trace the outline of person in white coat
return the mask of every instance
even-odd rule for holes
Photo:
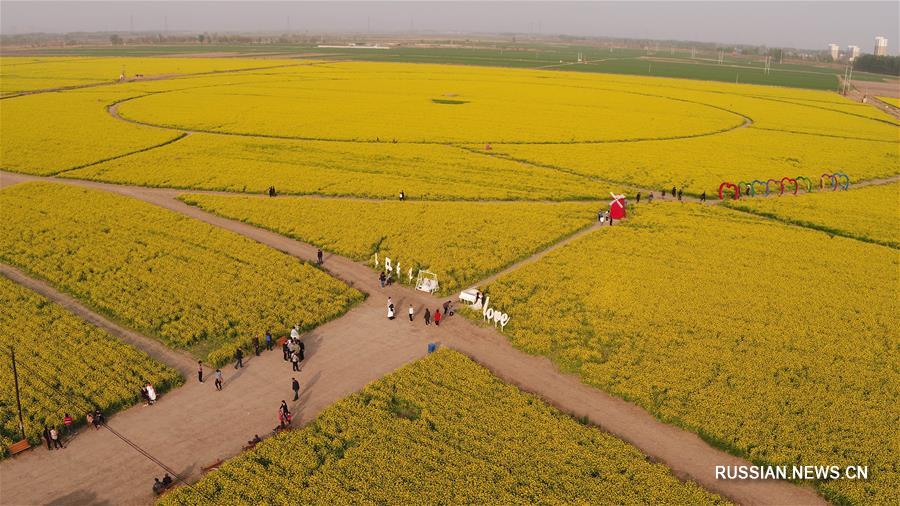
[[[147,394],[150,404],[154,404],[157,399],[157,394],[154,387],[153,388],[152,384],[148,383],[146,386]]]

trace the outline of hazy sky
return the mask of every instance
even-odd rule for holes
[[[820,49],[832,42],[845,46],[858,45],[866,52],[871,52],[877,35],[888,37],[890,52],[896,54],[900,37],[900,1],[868,2],[842,1],[769,2],[765,1],[670,2],[648,1],[614,2],[391,2],[369,1],[347,2],[267,2],[95,1],[4,1],[0,5],[0,29],[3,33],[96,31],[162,31],[166,25],[173,31],[283,31],[288,30],[313,33],[347,31],[362,32],[434,31],[445,32],[505,32],[557,34],[689,40]]]

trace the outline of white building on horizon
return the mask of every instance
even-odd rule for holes
[[[854,60],[859,56],[860,52],[860,47],[855,45],[849,45],[847,48],[847,56],[850,61]]]
[[[875,43],[874,54],[876,56],[887,56],[888,39],[878,35],[875,39]]]
[[[839,45],[832,43],[828,45],[829,50],[832,61],[837,61],[839,58],[839,53],[840,49]]]

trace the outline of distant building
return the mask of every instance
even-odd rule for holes
[[[839,45],[832,43],[828,45],[828,46],[831,58],[833,61],[837,61],[839,58],[839,49],[840,51]]]
[[[847,48],[847,56],[850,61],[854,60],[859,56],[860,52],[860,46],[850,45]]]
[[[887,55],[888,38],[882,37],[883,36],[879,36],[875,38],[875,42],[874,55],[877,56],[883,56]]]

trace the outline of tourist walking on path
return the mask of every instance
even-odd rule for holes
[[[436,309],[434,313],[434,322],[436,326],[439,326],[442,317],[439,309]]]
[[[705,203],[706,199],[706,192],[704,191],[701,195],[700,199],[701,203]]]
[[[292,378],[292,389],[294,392],[294,396],[293,400],[296,401],[299,399],[299,393],[300,385],[296,378]]]
[[[676,188],[674,185],[672,188],[672,196],[675,197],[676,197]]]
[[[203,383],[203,368],[202,361],[198,361],[198,379],[200,383]]]
[[[412,304],[409,305],[408,313],[409,321],[412,322],[413,322],[414,318],[414,309]]]
[[[300,362],[299,353],[298,351],[294,351],[291,355],[292,370],[295,371],[300,371],[300,367],[299,366]]]
[[[299,325],[300,324],[298,324],[294,326],[290,332],[290,338],[293,340],[297,340],[300,338]]]
[[[426,325],[430,325],[431,321],[431,315],[430,310],[426,307],[424,314],[424,320]]]
[[[51,445],[52,443],[51,435],[49,426],[45,426],[45,428],[43,432],[43,436],[46,441],[47,446],[49,451],[53,449]]]
[[[260,341],[258,337],[253,337],[253,341],[255,356],[259,356],[261,351],[260,346]]]
[[[283,357],[284,361],[289,361],[290,359],[290,355],[289,342],[286,338],[282,345]]]
[[[305,345],[303,341],[302,340],[297,342],[297,350],[300,362],[304,361],[305,355]]]
[[[243,361],[243,352],[241,348],[238,348],[235,352],[235,358],[236,362],[234,367],[235,369],[242,368],[243,366],[242,359]]]
[[[636,196],[636,203],[639,204],[641,199],[641,192],[638,192]]]
[[[394,308],[393,304],[390,304],[387,309],[387,316],[389,320],[393,320],[394,318]]]
[[[71,436],[71,430],[73,423],[73,418],[67,413],[65,413],[63,418],[63,422],[66,436],[69,437]]]
[[[86,415],[86,422],[88,426],[94,426],[95,429],[100,428],[95,425],[93,413],[89,410]]]
[[[223,381],[223,375],[220,369],[217,368],[214,374],[215,380],[215,386],[218,391],[222,391]]]
[[[648,203],[652,203],[654,196],[653,192],[650,192],[649,196],[648,197]]]
[[[50,430],[50,436],[53,443],[54,448],[57,448],[62,449],[63,447],[59,438],[59,434],[55,427],[51,427]]]
[[[284,428],[291,423],[292,416],[285,401],[283,399],[279,408],[279,413],[278,417],[281,428]]]
[[[93,415],[93,421],[95,428],[99,430],[101,426],[105,423],[104,415],[102,413],[99,408],[96,408]],[[155,392],[154,395],[155,397]]]
[[[405,199],[405,195],[404,191],[401,190],[399,194],[399,199],[400,201],[404,201]]]
[[[677,197],[679,201],[682,201],[683,193],[683,189],[679,189],[678,192]]]
[[[270,330],[267,330],[265,334],[265,342],[266,350],[268,351],[272,351],[273,347],[273,340],[272,335]]]
[[[317,263],[318,265],[322,265],[323,261],[323,253],[321,249],[318,249],[317,252]]]
[[[386,276],[384,271],[382,271],[379,276],[379,280],[381,288],[384,288],[386,279]]]

